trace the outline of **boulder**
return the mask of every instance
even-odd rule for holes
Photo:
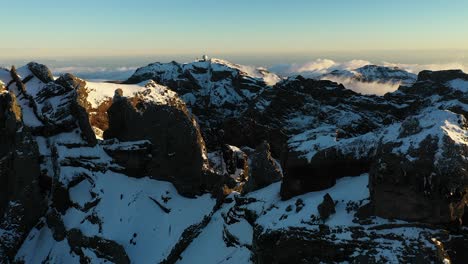
[[[326,220],[330,217],[329,216],[335,213],[335,203],[331,196],[327,193],[328,194],[324,195],[322,203],[320,203],[317,207],[321,219],[325,221]]]
[[[27,64],[28,69],[40,80],[44,83],[47,83],[55,81],[54,80],[53,74],[51,72],[48,68],[47,66],[35,62],[31,62]]]

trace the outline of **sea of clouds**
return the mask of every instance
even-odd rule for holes
[[[300,75],[311,78],[318,78],[323,75],[331,72],[335,70],[353,70],[364,66],[374,64],[389,67],[397,67],[406,71],[416,74],[423,70],[437,70],[460,69],[468,73],[468,64],[462,63],[421,64],[408,64],[384,62],[378,63],[374,63],[364,60],[352,60],[340,62],[328,59],[316,59],[306,63],[278,64],[269,68],[270,71],[277,74],[282,77]],[[334,81],[342,84],[347,88],[363,94],[371,94],[382,95],[388,92],[392,92],[399,88],[400,83],[384,82],[362,82],[349,78],[327,77],[328,80]]]
[[[51,70],[56,77],[64,73],[71,73],[75,75],[80,78],[87,80],[100,81],[104,81],[113,80],[122,81],[128,79],[135,71],[138,67],[125,67],[127,66],[119,67],[91,66],[76,66],[54,67],[52,65]]]

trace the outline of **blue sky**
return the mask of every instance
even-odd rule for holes
[[[82,0],[78,1],[48,0],[0,0],[0,9],[2,19],[0,49],[0,58],[70,56],[140,56],[152,54],[166,55],[179,54],[267,54],[306,54],[326,52],[332,54],[360,52],[384,53],[390,51],[468,50],[468,0],[415,0],[411,1],[395,0],[323,0],[319,1],[307,0],[230,0],[173,0],[169,1],[149,0]]]

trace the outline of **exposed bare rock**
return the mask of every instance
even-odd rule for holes
[[[90,249],[100,258],[102,258],[114,263],[120,263],[125,264],[130,262],[129,258],[124,248],[119,244],[114,241],[105,239],[97,236],[89,237],[83,235],[81,231],[77,229],[72,229],[67,232],[67,239],[69,244],[71,248],[80,258],[80,259],[84,259],[83,249]]]
[[[54,80],[53,76],[50,70],[45,65],[34,62],[31,62],[27,64],[27,66],[32,73],[40,80],[44,83],[47,83],[55,81]]]
[[[39,186],[39,180],[40,170],[39,163],[40,161],[37,144],[23,124],[21,110],[18,105],[15,95],[6,91],[0,94],[0,242],[0,261],[4,261],[11,260],[30,230],[37,222],[42,215],[46,208],[44,198]]]
[[[152,159],[152,145],[150,141],[124,142],[120,143],[115,140],[109,140],[104,147],[104,149],[114,160],[118,164],[124,168],[124,174],[134,177],[143,177],[149,174],[148,167]]]
[[[335,213],[335,202],[329,194],[327,193],[323,198],[323,199],[322,203],[318,205],[318,211],[322,220],[327,220],[330,216],[330,215]]]
[[[147,167],[148,174],[157,179],[171,181],[182,195],[191,196],[202,193],[210,184],[207,179],[205,172],[207,168],[206,149],[198,125],[193,117],[188,111],[183,102],[174,95],[166,104],[160,104],[147,100],[135,98],[134,104],[126,98],[117,96],[108,111],[109,121],[109,129],[103,134],[106,139],[116,138],[121,141],[128,141],[149,140],[153,146],[151,154],[153,158]]]
[[[249,177],[243,189],[244,194],[245,193],[257,190],[265,187],[275,182],[281,181],[282,177],[282,172],[279,164],[275,161],[271,155],[270,148],[269,144],[264,141],[256,148],[254,153],[250,157],[250,166]]]

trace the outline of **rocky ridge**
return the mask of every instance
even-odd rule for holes
[[[87,82],[67,73],[55,79],[45,65],[34,63],[11,71],[0,70],[0,78],[4,87],[0,95],[1,172],[0,179],[7,195],[0,198],[0,239],[0,258],[2,262],[133,263],[314,263],[318,262],[391,263],[466,263],[465,250],[468,236],[464,221],[467,217],[468,187],[465,159],[467,148],[466,106],[468,95],[468,76],[461,71],[421,72],[414,84],[405,84],[396,91],[382,96],[361,95],[331,81],[309,79],[298,76],[281,81],[262,69],[256,70],[215,59],[187,63],[152,64],[139,69],[125,84]],[[25,162],[33,166],[18,166]]]

